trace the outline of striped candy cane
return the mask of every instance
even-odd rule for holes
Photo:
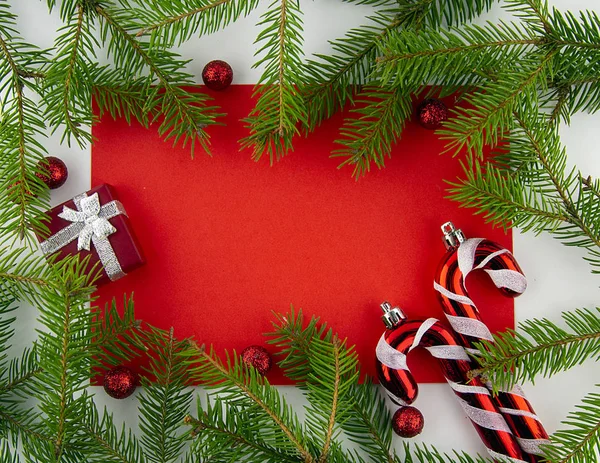
[[[378,377],[389,397],[398,405],[407,405],[414,402],[418,394],[418,386],[407,366],[407,354],[417,347],[425,347],[439,362],[446,379],[490,454],[496,461],[503,462],[520,463],[532,461],[525,458],[509,426],[493,401],[490,392],[479,378],[469,379],[468,374],[472,366],[470,358],[453,333],[442,326],[437,319],[431,318],[424,321],[406,321],[403,313],[397,308],[392,309],[388,303],[383,303],[382,307],[385,313],[384,320],[389,329],[382,335],[376,349]]]
[[[466,275],[475,270],[482,269],[490,276],[494,284],[505,295],[514,297],[524,292],[527,286],[526,278],[510,251],[496,243],[485,239],[466,239],[460,230],[456,230],[452,223],[448,222],[442,226],[447,252],[439,266],[434,284],[441,305],[452,328],[459,336],[462,344],[468,352],[477,353],[474,343],[484,340],[492,341],[493,338],[488,328],[481,320],[479,311],[469,296],[465,285]],[[501,391],[493,398],[525,453],[532,455],[532,461],[540,461],[541,450],[540,445],[548,443],[548,435],[524,394],[520,386],[516,386],[510,391]],[[490,389],[493,385],[487,384]]]

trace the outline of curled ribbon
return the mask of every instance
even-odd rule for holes
[[[101,206],[97,192],[88,197],[85,193],[72,198],[77,210],[64,206],[62,212],[57,216],[72,223],[47,239],[40,244],[41,251],[46,256],[59,250],[76,239],[78,251],[85,250],[90,251],[93,244],[105,271],[111,281],[117,280],[125,275],[112,246],[108,240],[108,236],[118,231],[108,220],[126,212],[121,203],[115,200]]]

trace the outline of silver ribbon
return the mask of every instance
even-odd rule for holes
[[[76,239],[78,251],[85,250],[90,251],[92,243],[103,266],[111,282],[125,276],[113,248],[108,240],[108,236],[118,231],[108,220],[121,214],[126,215],[125,210],[120,202],[115,200],[101,206],[97,192],[89,197],[84,193],[73,198],[77,211],[63,205],[63,211],[57,216],[72,223],[47,239],[40,244],[41,251],[45,255],[51,254],[59,250]]]

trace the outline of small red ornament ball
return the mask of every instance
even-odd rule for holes
[[[253,367],[263,376],[267,374],[270,369],[272,365],[272,360],[270,355],[268,351],[264,348],[260,346],[254,345],[246,348],[241,352],[242,361],[248,365]]]
[[[232,83],[233,77],[233,71],[230,65],[224,61],[220,60],[214,60],[207,63],[202,72],[202,78],[205,85],[212,90],[222,90],[228,87]]]
[[[442,123],[448,119],[448,109],[444,103],[438,99],[430,98],[422,101],[417,108],[417,115],[419,124],[427,129],[434,130],[441,127]]]
[[[107,372],[104,377],[103,385],[106,392],[110,397],[117,399],[123,399],[130,396],[135,391],[138,379],[136,373],[127,367],[123,366],[119,366]]]
[[[40,171],[35,175],[42,180],[47,185],[49,189],[56,189],[62,186],[67,181],[68,175],[68,170],[66,164],[59,158],[52,156],[48,156],[42,162],[41,160],[38,166]]]
[[[397,410],[394,414],[392,420],[392,426],[395,433],[401,437],[408,438],[414,437],[421,433],[424,425],[424,417],[418,409],[410,406],[405,406]]]

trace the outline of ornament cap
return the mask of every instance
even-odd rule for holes
[[[380,306],[384,314],[381,318],[388,329],[392,329],[399,325],[401,322],[407,318],[403,311],[397,307],[393,307],[390,303],[386,301],[381,304]]]
[[[457,247],[467,239],[461,229],[456,229],[453,223],[449,221],[445,223],[440,227],[443,233],[443,241],[447,250],[453,249]]]

